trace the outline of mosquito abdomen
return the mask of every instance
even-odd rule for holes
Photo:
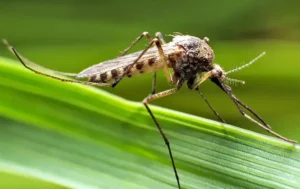
[[[152,58],[141,61],[138,62],[134,65],[128,70],[128,66],[113,69],[103,73],[99,73],[91,75],[88,80],[91,82],[102,82],[104,83],[112,81],[120,77],[121,77],[125,76],[130,77],[141,74],[152,72],[159,70],[163,67],[163,65],[159,59],[154,57],[155,58]]]
[[[125,68],[116,68],[118,69],[113,69],[109,71],[103,73],[99,73],[91,75],[88,80],[88,81],[93,82],[98,82],[105,83],[113,79],[115,79],[120,76],[123,76],[125,71]]]
[[[138,57],[141,52],[138,52],[121,57],[98,64],[84,70],[77,75],[77,78],[83,78],[87,77],[90,82],[101,82],[105,83],[110,82],[116,79],[124,76],[131,77],[136,75],[148,73],[164,69],[164,64],[160,57],[156,47],[154,47],[149,49],[149,50],[139,61],[134,64],[134,60]],[[165,45],[163,47],[165,54],[168,68],[174,68],[175,64],[182,61],[182,49],[179,48],[173,45]]]

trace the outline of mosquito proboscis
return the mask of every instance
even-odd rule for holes
[[[225,72],[219,65],[214,63],[215,56],[213,50],[208,43],[208,38],[201,39],[193,36],[178,34],[174,35],[172,42],[166,43],[161,32],[156,33],[156,37],[152,39],[148,32],[143,32],[129,47],[125,49],[119,57],[92,66],[78,73],[68,73],[52,70],[41,66],[30,61],[17,52],[15,48],[10,45],[5,39],[3,41],[10,51],[17,57],[24,67],[38,74],[65,82],[77,83],[102,87],[114,87],[125,77],[130,77],[141,74],[153,72],[153,79],[151,92],[142,102],[156,125],[167,147],[176,179],[178,188],[181,188],[180,182],[172,152],[169,140],[148,105],[149,102],[175,93],[180,90],[186,81],[189,89],[198,91],[200,95],[205,101],[220,121],[225,123],[225,121],[219,114],[210,104],[206,98],[200,90],[200,84],[209,79],[214,83],[231,98],[241,114],[245,117],[276,137],[288,142],[294,143],[297,142],[284,137],[273,131],[269,125],[255,112],[236,97],[227,83],[233,82],[238,83],[244,83],[243,81],[229,78],[226,75],[240,70],[251,65],[265,54],[264,52],[248,63],[229,71]],[[164,91],[156,93],[156,71],[163,70],[168,83],[174,87]],[[131,54],[126,54],[130,49],[144,37],[150,42],[145,49]],[[49,74],[69,76],[79,78],[87,78],[89,81],[84,81],[60,78]],[[244,109],[250,112],[255,119],[245,112]],[[34,67],[41,69],[42,71],[37,71]],[[44,73],[43,71],[50,73]]]

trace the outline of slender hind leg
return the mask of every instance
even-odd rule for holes
[[[181,188],[179,178],[175,164],[169,141],[164,132],[162,128],[157,121],[151,110],[148,105],[148,102],[166,96],[170,95],[178,91],[181,87],[183,82],[180,82],[176,88],[171,89],[155,94],[156,88],[156,72],[154,72],[152,83],[152,88],[150,93],[148,97],[146,97],[143,101],[143,103],[151,117],[155,123],[168,149],[169,155],[170,156],[177,183],[179,189]],[[159,32],[157,33],[156,34],[156,38],[149,43],[149,44],[136,60],[134,61],[132,65],[134,65],[153,44],[154,42],[157,47],[161,57],[165,64],[166,66],[166,60],[162,49],[160,43],[165,44],[165,42],[160,32]],[[149,40],[150,38],[149,34],[145,32],[139,36],[128,48],[124,50],[121,56],[127,53],[143,36],[146,36]],[[168,81],[171,82],[173,81],[167,77]],[[119,82],[123,77],[118,80],[117,82]]]
[[[146,37],[148,39],[149,43],[153,40],[152,39],[148,32],[143,32],[142,34],[131,43],[129,47],[128,47],[122,52],[120,56],[123,56],[135,45],[144,37]]]
[[[128,47],[122,52],[120,56],[123,56],[135,45],[144,37],[146,37],[147,38],[149,43],[153,40],[152,39],[148,32],[144,31],[146,32],[144,32],[140,35],[131,43],[129,47]],[[166,43],[161,32],[157,32],[156,34],[156,38],[158,38],[162,44],[165,44]]]
[[[12,46],[11,48],[12,50],[15,55],[19,60],[25,68],[37,74],[52,78],[53,79],[59,80],[63,82],[78,83],[88,85],[98,86],[103,87],[112,87],[112,85],[111,84],[103,83],[96,83],[84,81],[75,80],[65,79],[53,76],[36,70],[26,65],[22,58],[18,53]]]
[[[2,40],[3,44],[7,47],[10,52],[16,56],[17,56],[18,59],[21,59],[24,64],[36,67],[43,70],[53,74],[63,75],[66,76],[70,76],[74,77],[78,74],[76,73],[72,73],[62,72],[54,70],[49,69],[35,63],[29,60],[16,51],[8,42],[7,40]]]

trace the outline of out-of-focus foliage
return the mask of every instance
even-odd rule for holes
[[[250,60],[263,51],[267,52],[266,56],[250,67],[238,73],[234,73],[231,77],[246,80],[246,85],[232,87],[238,97],[255,110],[279,133],[289,138],[300,140],[299,115],[299,95],[300,45],[300,32],[299,1],[292,1],[288,2],[267,0],[263,1],[255,0],[209,1],[181,1],[177,0],[167,1],[123,1],[119,0],[102,2],[103,1],[39,1],[33,0],[27,1],[17,0],[7,1],[1,0],[0,5],[0,21],[1,25],[0,38],[6,38],[25,56],[44,66],[63,71],[77,72],[93,64],[118,56],[120,51],[124,49],[143,31],[147,31],[154,35],[155,31],[160,31],[164,34],[172,34],[172,32],[180,32],[201,37],[208,36],[216,55],[216,62],[222,65],[226,71]],[[240,116],[230,99],[211,83],[207,82],[202,86],[202,90],[216,109],[229,123],[259,132],[266,133]],[[180,93],[154,102],[154,104],[212,119],[216,119],[199,96],[195,93],[184,88]],[[104,89],[130,100],[140,101],[148,94],[151,87],[151,74],[123,80],[115,89]],[[163,75],[159,73],[158,82],[158,90],[169,88]],[[0,47],[0,55],[13,58],[4,47]],[[147,40],[143,40],[134,50],[143,48]],[[21,93],[14,98],[25,98]],[[35,104],[34,108],[38,110],[39,106]],[[171,40],[170,36],[165,40]]]

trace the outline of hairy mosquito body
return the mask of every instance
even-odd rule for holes
[[[284,137],[273,131],[269,125],[255,112],[236,97],[227,83],[245,83],[240,80],[228,78],[227,75],[245,68],[249,66],[265,54],[264,52],[248,63],[242,66],[226,72],[217,64],[214,63],[215,56],[213,50],[208,44],[208,38],[201,39],[196,37],[185,35],[175,35],[170,43],[165,42],[161,33],[157,33],[153,40],[147,32],[143,32],[128,48],[124,50],[120,57],[97,64],[86,69],[79,73],[67,73],[51,70],[43,67],[30,61],[18,53],[7,41],[3,40],[4,43],[13,54],[17,57],[24,67],[38,74],[65,82],[79,83],[89,85],[104,87],[114,87],[125,77],[131,77],[140,74],[154,72],[151,92],[143,101],[144,106],[153,120],[167,147],[176,179],[178,188],[181,188],[180,182],[172,152],[170,143],[162,128],[155,117],[148,105],[150,101],[170,95],[180,90],[186,81],[189,89],[198,91],[201,97],[202,97],[219,120],[225,123],[225,121],[214,109],[203,94],[199,89],[201,84],[206,80],[210,80],[214,83],[231,98],[241,114],[246,118],[273,135],[283,140],[290,142],[295,142]],[[156,71],[163,70],[169,84],[175,87],[161,92],[156,93]],[[144,37],[146,37],[149,42],[145,49],[141,51],[126,55],[127,52],[139,41]],[[88,81],[84,81],[60,78],[37,70],[31,67],[35,67],[49,73],[80,78],[87,78]],[[249,116],[245,110],[251,113]]]
[[[174,85],[180,78],[187,80],[194,78],[197,74],[208,71],[212,69],[212,63],[214,59],[214,53],[205,40],[202,40],[196,37],[188,36],[175,36],[172,42],[164,44],[161,46],[166,58],[166,63],[168,68],[172,68],[174,70],[172,77]],[[87,78],[91,82],[97,82],[106,83],[124,76],[130,77],[141,74],[158,71],[163,69],[165,63],[160,58],[156,47],[151,47],[132,67],[128,68],[138,57],[143,52],[141,51],[123,56],[97,64],[86,69],[79,73],[76,77],[79,78]]]

